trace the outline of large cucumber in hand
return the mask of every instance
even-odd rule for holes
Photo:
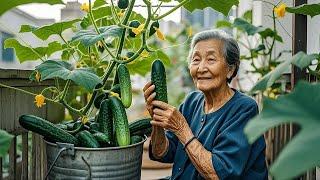
[[[165,68],[161,60],[157,59],[152,63],[151,78],[152,84],[156,85],[155,86],[155,90],[156,94],[155,100],[164,101],[162,102],[168,103],[167,92],[166,77],[166,73]]]

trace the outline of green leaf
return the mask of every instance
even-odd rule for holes
[[[320,83],[312,84],[305,82],[299,82],[292,93],[282,96],[275,100],[267,99],[263,102],[263,109],[261,113],[250,121],[245,128],[244,131],[247,136],[250,143],[252,143],[265,132],[269,129],[285,123],[294,123],[299,125],[301,129],[297,135],[286,145],[270,168],[270,173],[277,179],[291,179],[313,167],[320,165],[320,158],[319,154],[320,150],[320,118],[319,120],[320,114],[317,104],[320,104]]]
[[[158,1],[166,2],[167,3],[173,1],[171,0],[160,0]]]
[[[275,41],[276,40],[280,42],[283,42],[282,37],[277,34],[278,33],[269,28],[267,28],[262,31],[258,32],[261,36],[262,37],[265,39],[268,37],[272,37],[271,38],[275,37]]]
[[[20,29],[20,32],[31,32],[36,35],[36,36],[42,40],[46,40],[52,35],[60,35],[64,31],[67,29],[72,28],[74,23],[75,23],[81,20],[80,19],[76,19],[72,20],[63,22],[53,23],[53,24],[40,27],[36,27],[28,25],[22,25]]]
[[[154,52],[149,54],[149,57],[144,58],[140,57],[135,60],[134,61],[127,64],[130,74],[138,74],[144,76],[151,70],[151,66],[152,62],[156,59],[160,59],[165,65],[170,65],[170,60],[168,56],[162,51],[160,50],[158,50]]]
[[[233,27],[235,27],[244,31],[247,32],[248,35],[253,35],[259,32],[265,30],[261,27],[257,27],[253,25],[245,20],[241,18],[237,18],[234,20]]]
[[[10,134],[3,130],[0,130],[0,148],[1,146],[0,151],[0,158],[4,157],[7,153],[10,147],[11,141],[14,136]]]
[[[200,0],[202,1],[196,0],[190,0],[182,7],[184,7],[189,11],[191,12],[195,10],[195,9],[199,9],[201,10],[207,7],[210,7],[217,11],[221,12],[222,13],[226,16],[227,16],[229,12],[233,5],[238,5],[240,1],[236,0]],[[182,0],[175,0],[180,2],[184,0]]]
[[[37,47],[33,48],[26,46],[22,45],[18,40],[11,38],[10,38],[6,40],[4,44],[4,48],[13,48],[15,49],[16,55],[20,62],[21,63],[28,61],[38,60],[45,56],[49,56],[48,57],[54,53],[62,49],[62,47],[60,43],[56,41],[52,42],[48,44],[48,47]]]
[[[102,6],[107,5],[107,2],[104,0],[95,0],[92,7],[94,9]]]
[[[60,78],[64,80],[68,80],[69,79],[71,80],[78,85],[83,87],[89,91],[92,92],[96,85],[103,82],[100,79],[92,70],[84,68],[78,69],[74,69],[71,64],[67,63],[69,62],[61,61],[48,60],[35,67],[40,72],[42,81],[47,79],[56,78]]]
[[[62,0],[1,0],[0,12],[0,16],[4,13],[12,8],[13,8],[20,5],[32,3],[46,3],[51,5],[56,4],[64,4]]]
[[[319,55],[315,54],[308,55],[303,52],[300,51],[290,59],[285,61],[280,64],[272,71],[265,75],[262,79],[257,82],[255,86],[251,89],[251,93],[254,92],[264,90],[273,85],[275,81],[279,79],[284,72],[287,71],[290,66],[291,63],[299,67],[300,68],[304,68],[310,65],[311,61],[319,57],[317,56]]]
[[[38,27],[33,26],[29,25],[21,25],[19,33],[30,32],[31,32],[37,29]]]
[[[76,33],[75,36],[73,36],[71,41],[79,41],[85,45],[86,46],[90,46],[103,39],[105,39],[105,42],[110,43],[117,37],[120,37],[122,34],[123,29],[115,25],[111,25],[113,26],[102,27],[98,28],[100,32],[100,34],[96,33],[95,30],[82,30]]]
[[[232,27],[232,23],[228,22],[230,21],[224,20],[219,20],[221,21],[217,21],[216,24],[216,28],[220,28],[224,27],[231,28]]]
[[[319,55],[317,54],[313,54],[307,55],[303,53],[300,53],[299,56],[298,56],[292,60],[292,64],[293,64],[301,69],[305,68],[310,65],[312,61],[319,58]]]
[[[311,17],[311,18],[315,16],[320,14],[320,3],[318,4],[305,4],[295,7],[287,7],[286,10],[288,12],[297,14],[310,15]]]

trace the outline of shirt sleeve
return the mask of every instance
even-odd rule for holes
[[[153,156],[152,151],[152,146],[150,141],[149,148],[149,158],[152,160],[161,162],[166,163],[173,163],[174,161],[174,159],[179,140],[178,139],[175,135],[175,134],[169,131],[165,131],[165,134],[169,142],[169,146],[166,153],[164,155],[161,159],[158,159]],[[179,108],[180,113],[181,112],[183,107],[183,104],[181,104]]]
[[[219,179],[239,179],[244,170],[250,154],[251,148],[250,144],[248,144],[246,137],[243,130],[247,122],[258,113],[258,108],[255,103],[241,108],[242,110],[235,114],[222,125],[217,137],[214,141],[212,152],[212,162]]]

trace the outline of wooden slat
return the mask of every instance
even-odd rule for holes
[[[17,156],[16,151],[16,147],[17,139],[15,135],[14,138],[12,140],[9,151],[9,172],[10,180],[15,180],[16,178],[16,154]]]
[[[28,178],[28,133],[23,133],[22,136],[22,173],[21,177],[22,175],[22,180],[27,180]]]

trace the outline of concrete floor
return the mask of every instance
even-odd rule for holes
[[[155,180],[166,177],[171,175],[171,168],[167,168],[169,169],[142,169],[141,174],[141,180]]]

